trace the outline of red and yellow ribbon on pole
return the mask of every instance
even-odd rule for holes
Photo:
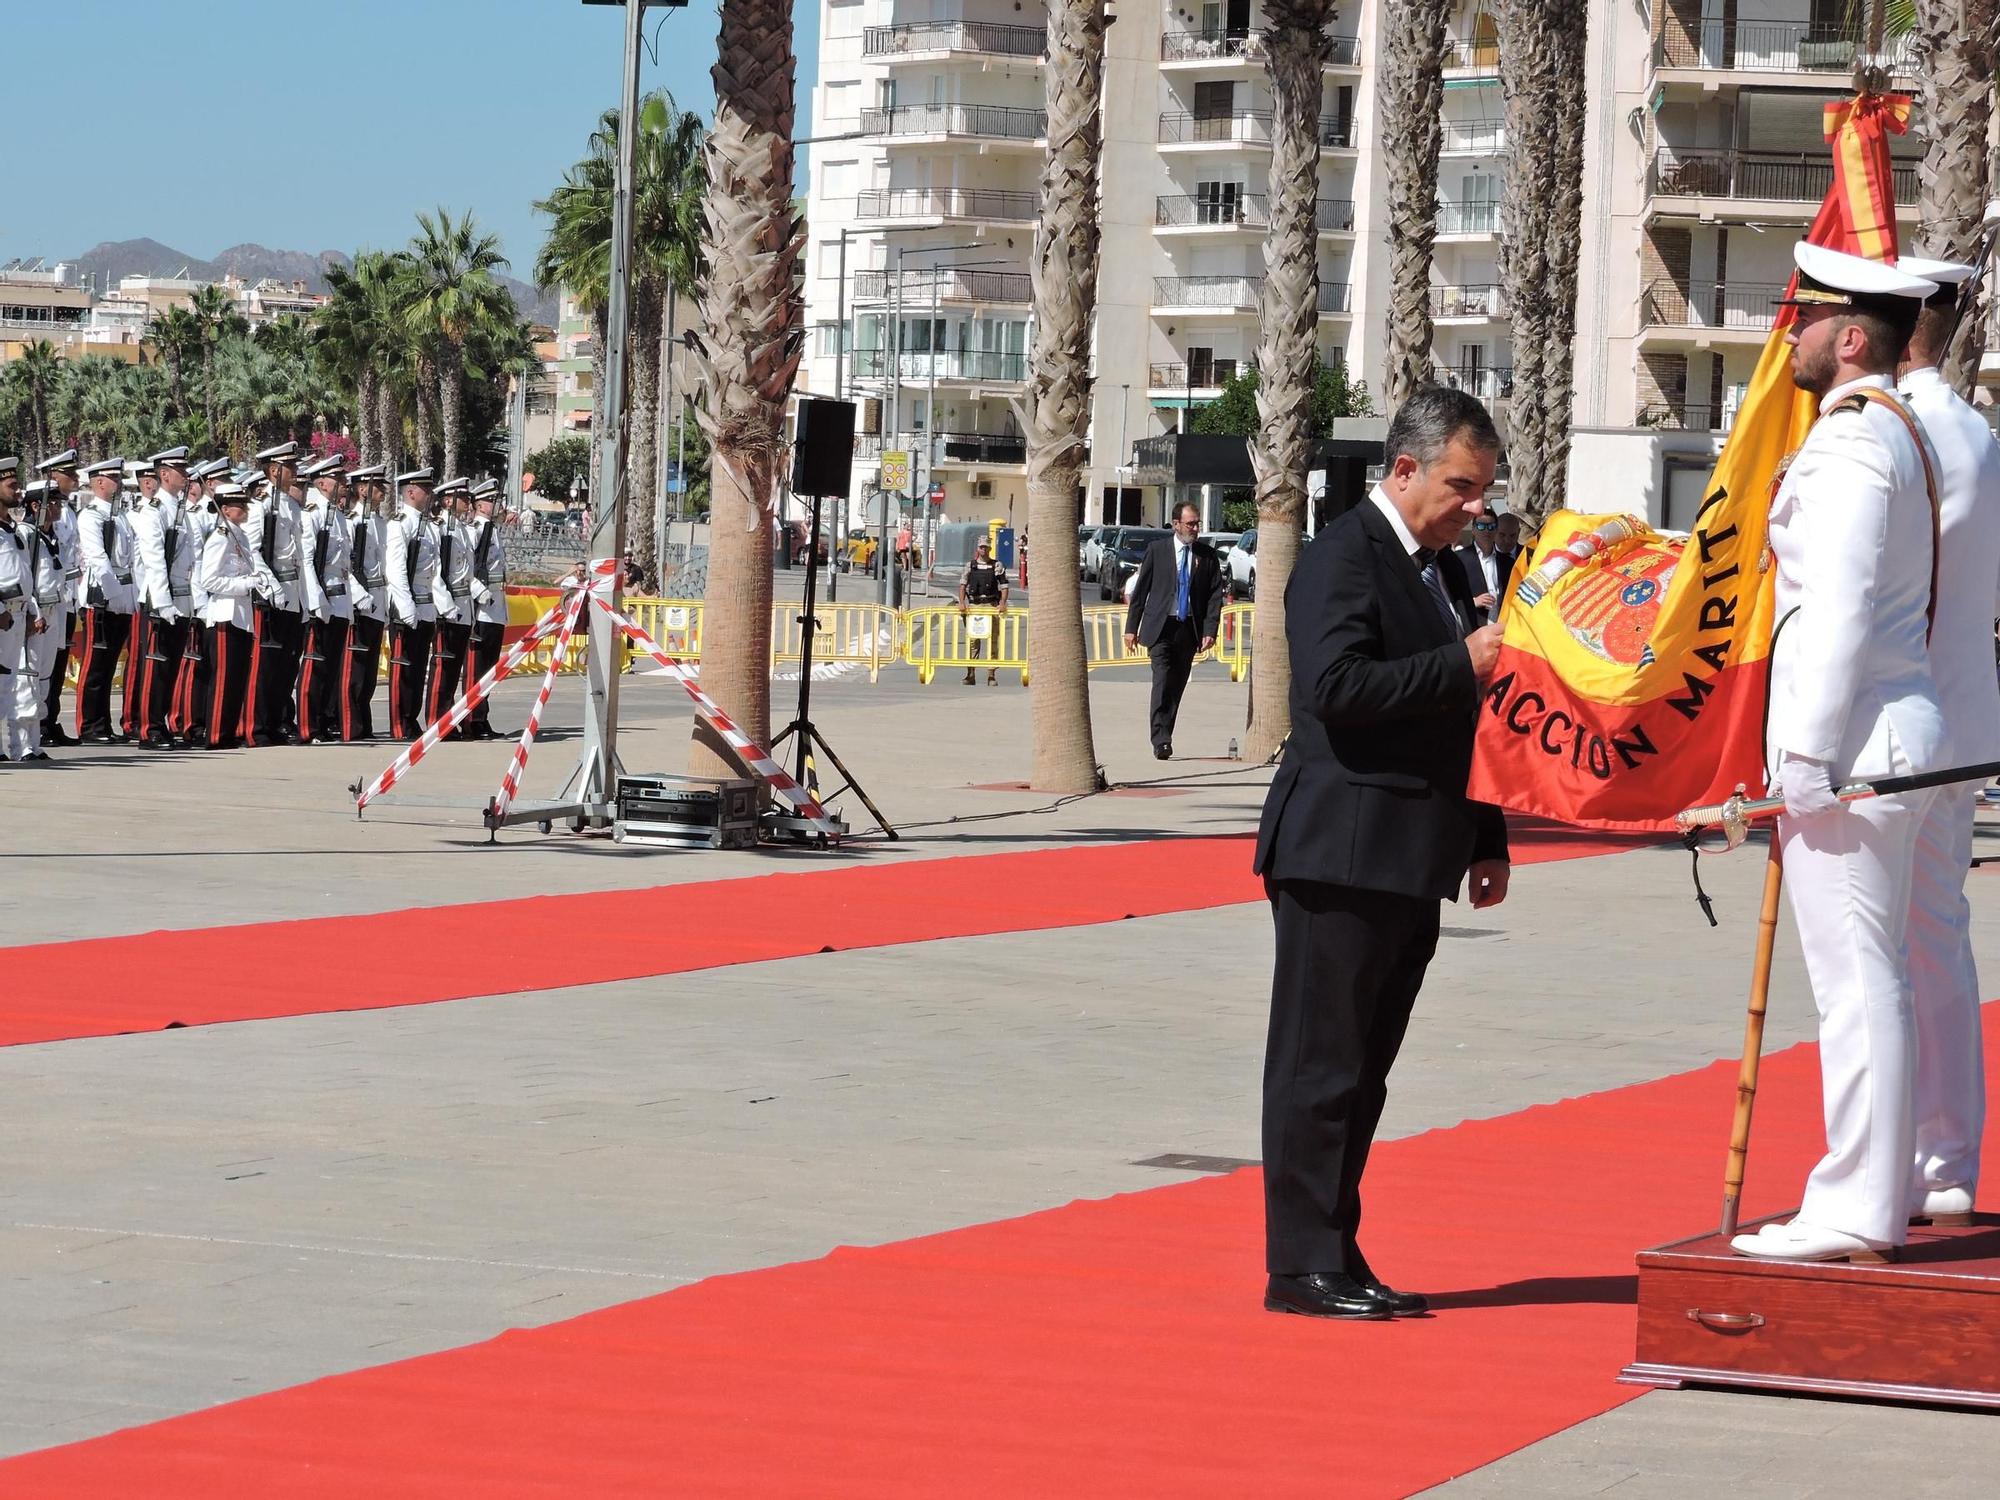
[[[1793,311],[1781,307],[1688,537],[1662,535],[1631,516],[1555,511],[1544,526],[1531,566],[1507,604],[1501,657],[1481,703],[1469,795],[1506,807],[1587,826],[1638,831],[1671,831],[1674,812],[1763,785],[1762,733],[1774,612],[1767,540],[1769,507],[1789,455],[1796,451],[1818,414],[1815,399],[1792,384],[1787,335]],[[1911,112],[1908,97],[1864,95],[1826,106],[1825,130],[1832,147],[1833,182],[1805,238],[1813,243],[1886,261],[1897,255],[1893,177],[1887,136],[1904,132]]]

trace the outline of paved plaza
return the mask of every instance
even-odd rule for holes
[[[0,1048],[0,1327],[0,1453],[24,1452],[629,1301],[701,1279],[1166,1184],[1182,1174],[1144,1162],[1171,1153],[1255,1159],[1270,950],[1269,915],[1254,903],[1099,925],[872,948],[865,913],[841,951],[703,972],[398,1008]],[[488,843],[476,811],[498,784],[507,745],[447,745],[358,822],[345,788],[387,761],[387,747],[278,749],[190,757],[71,751],[46,771],[0,771],[0,866],[15,893],[15,941],[46,941],[1060,846],[1249,831],[1270,773],[1224,758],[1242,732],[1247,690],[1206,665],[1190,687],[1172,765],[1153,761],[1145,738],[1145,672],[1106,672],[1091,684],[1100,758],[1115,781],[1172,783],[1068,803],[986,785],[1019,781],[1028,764],[1027,696],[1016,683],[918,687],[907,670],[830,680],[814,694],[820,725],[907,837],[831,854],[643,851],[528,828]],[[1736,1052],[1762,859],[1754,850],[1702,864],[1724,925],[1711,932],[1695,909],[1684,851],[1652,848],[1520,868],[1499,910],[1446,909],[1446,932],[1393,1083],[1384,1137],[1398,1137],[1679,1072]],[[1710,1392],[1654,1392],[1444,1486],[1473,1497],[1970,1495],[2000,1468],[2000,1424],[1969,1413]],[[679,770],[691,716],[673,684],[641,675],[624,683],[627,767]],[[1811,1008],[1788,923],[1779,943],[1768,1048],[1813,1038]],[[550,794],[575,758],[580,687],[559,688],[527,794]],[[1976,872],[1969,883],[1985,972],[2000,975],[2000,878]],[[511,684],[496,700],[495,725],[518,726],[531,688]],[[1688,1144],[1720,1166],[1727,1123],[1720,1098],[1713,1137]],[[1244,1243],[1244,1297],[1260,1288],[1260,1246]],[[299,965],[337,968],[341,952],[299,952]],[[1999,821],[1982,828],[1980,851],[2000,854]],[[588,946],[586,922],[548,938]]]

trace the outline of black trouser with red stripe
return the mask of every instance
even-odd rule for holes
[[[205,664],[209,684],[205,714],[209,730],[206,742],[211,749],[232,748],[242,743],[241,726],[245,718],[248,680],[256,650],[255,635],[231,624],[215,623],[207,626]]]
[[[75,731],[79,737],[112,735],[118,731],[112,720],[111,688],[120,656],[131,647],[132,617],[101,606],[86,606],[82,611],[76,644],[80,663],[80,681],[76,696]],[[130,671],[128,667],[128,700]]]
[[[182,621],[182,650],[174,667],[173,685],[167,722],[169,732],[193,741],[205,736],[208,710],[206,696],[208,685],[206,639],[206,627],[197,617]]]
[[[316,740],[331,741],[342,737],[343,677],[349,621],[336,616],[323,621],[313,620],[307,624],[297,691],[297,715],[298,737],[301,742]]]
[[[135,715],[136,731],[143,741],[164,742],[179,728],[179,680],[182,675],[189,622],[185,619],[165,620],[153,613],[139,615],[132,656],[135,667],[128,667],[128,677],[136,671],[138,686]]]
[[[254,608],[252,636],[254,643],[244,701],[237,732],[251,744],[262,746],[283,743],[289,738],[288,725],[292,718],[292,702],[303,638],[303,620],[295,613],[261,603]],[[212,734],[220,727],[211,722]]]
[[[427,727],[443,716],[457,700],[462,676],[469,649],[471,631],[469,625],[440,619],[436,624],[435,644],[425,707],[424,723]]]
[[[341,661],[341,738],[346,741],[365,740],[373,736],[372,701],[379,673],[383,623],[378,617],[357,614],[351,622]]]
[[[391,733],[396,739],[413,740],[421,733],[425,675],[431,658],[435,621],[420,621],[413,624],[391,623],[390,628],[390,683],[389,700]]]
[[[471,627],[468,686],[492,670],[502,655],[505,626],[501,622],[480,620]],[[486,738],[492,735],[489,719],[490,698],[483,698],[472,711],[465,726],[469,737]]]
[[[78,611],[70,611],[66,623],[64,644],[56,654],[52,670],[45,689],[44,710],[41,725],[41,733],[44,744],[56,742],[60,731],[60,702],[75,641],[78,625]]]

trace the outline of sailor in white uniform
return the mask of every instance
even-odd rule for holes
[[[81,742],[122,745],[129,738],[131,695],[128,688],[123,708],[114,713],[111,688],[121,660],[130,650],[137,595],[134,580],[134,537],[127,517],[116,510],[125,469],[124,459],[113,457],[82,469],[90,484],[91,498],[77,513],[76,527],[81,568],[81,614],[77,640],[79,667],[75,733]]]
[[[1932,457],[1916,419],[1894,393],[1893,375],[1932,283],[1882,263],[1800,243],[1790,334],[1793,380],[1820,398],[1820,416],[1785,473],[1771,510],[1770,543],[1777,569],[1767,749],[1786,807],[1777,827],[1788,892],[1819,1017],[1826,1154],[1809,1177],[1797,1218],[1732,1240],[1740,1254],[1787,1259],[1880,1259],[1907,1238],[1914,1137],[1915,1022],[1905,943],[1916,842],[1933,793],[1905,793],[1840,804],[1832,789],[1848,781],[1945,769],[1950,752],[1928,653],[1936,532]]]
[[[1898,268],[1938,283],[1940,291],[1928,300],[1907,349],[1898,387],[1930,438],[1938,463],[1941,544],[1930,658],[1941,701],[1953,765],[2000,760],[2000,685],[1996,685],[1993,622],[2000,614],[2000,445],[1977,411],[1947,384],[1937,366],[1955,327],[1955,306],[1961,286],[1975,275],[1972,266],[1905,256]],[[1970,940],[1970,911],[1963,890],[1972,855],[1976,784],[1940,787],[1921,828],[1917,845],[1908,933],[1917,1051],[1914,1091],[1915,1153],[1910,1202],[1913,1221],[1969,1223],[1978,1178],[1985,1105],[1979,983]]]
[[[436,627],[437,612],[434,598],[438,569],[438,540],[427,516],[436,485],[435,473],[426,466],[397,475],[396,484],[403,502],[388,524],[384,560],[389,607],[390,669],[389,697],[390,733],[398,739],[415,739],[422,730],[423,687]]]
[[[35,568],[25,527],[18,529],[12,519],[21,492],[20,457],[0,456],[0,760],[25,761],[38,750],[39,721],[42,709],[40,680],[30,664],[30,642],[33,635],[45,630],[36,597]]]

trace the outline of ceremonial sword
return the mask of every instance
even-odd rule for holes
[[[1786,807],[1782,797],[1749,798],[1740,784],[1733,795],[1721,803],[1688,808],[1674,816],[1677,829],[1691,835],[1711,826],[1723,830],[1725,850],[1734,850],[1744,842],[1751,822],[1780,815]],[[1871,781],[1851,783],[1836,790],[1835,798],[1842,803],[1953,784],[1985,781],[2000,775],[2000,760],[1926,773],[1878,778]]]

